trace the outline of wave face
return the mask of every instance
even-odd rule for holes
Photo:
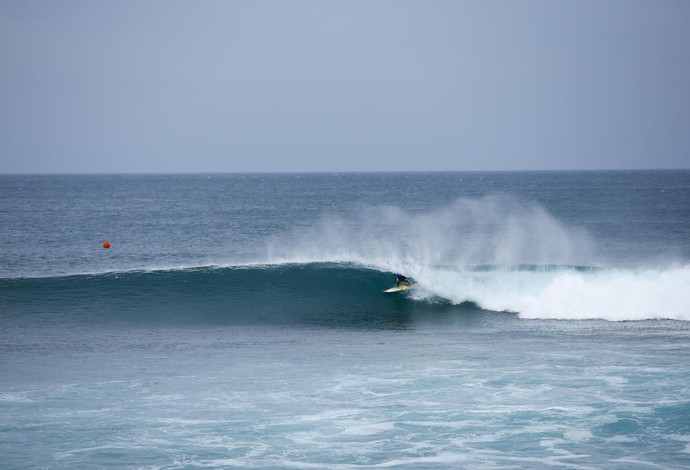
[[[600,319],[613,321],[659,319],[690,320],[690,268],[685,267],[660,271],[649,270],[639,271],[570,266],[544,266],[526,265],[509,268],[498,266],[481,266],[459,270],[449,267],[425,268],[414,273],[415,288],[403,294],[382,294],[393,282],[392,273],[351,264],[323,263],[307,263],[118,273],[27,279],[0,280],[0,316],[20,316],[32,321],[47,315],[77,316],[91,322],[131,322],[143,324],[298,324],[344,327],[403,327],[411,321],[443,314],[467,314],[480,311],[517,313],[519,317],[533,319]]]
[[[381,293],[394,282],[390,274],[359,267],[324,263],[317,264],[186,269],[182,270],[118,273],[59,277],[0,280],[0,315],[22,317],[30,321],[46,316],[79,316],[86,321],[101,322],[122,322],[146,324],[298,324],[367,328],[404,326],[410,315],[446,309],[448,305],[427,305],[406,301],[400,296],[391,296]]]

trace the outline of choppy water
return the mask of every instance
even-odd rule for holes
[[[0,451],[4,468],[598,468],[688,468],[690,454],[690,171],[666,172],[481,173],[293,175],[0,176]],[[415,288],[404,294],[386,295],[381,292],[392,284],[392,272],[402,272],[416,279]]]

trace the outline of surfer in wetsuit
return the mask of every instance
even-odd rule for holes
[[[399,287],[401,284],[406,285],[410,285],[410,281],[404,276],[400,274],[395,274],[396,283],[396,287]]]

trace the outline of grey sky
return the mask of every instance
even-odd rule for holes
[[[690,168],[690,0],[400,1],[62,1],[0,0],[0,172],[138,172],[460,170]]]

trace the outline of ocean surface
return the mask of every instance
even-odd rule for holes
[[[77,469],[114,468],[168,469],[231,468],[690,469],[690,171],[583,172],[116,175],[0,175],[0,469]],[[384,294],[399,271],[416,281],[406,293]]]

